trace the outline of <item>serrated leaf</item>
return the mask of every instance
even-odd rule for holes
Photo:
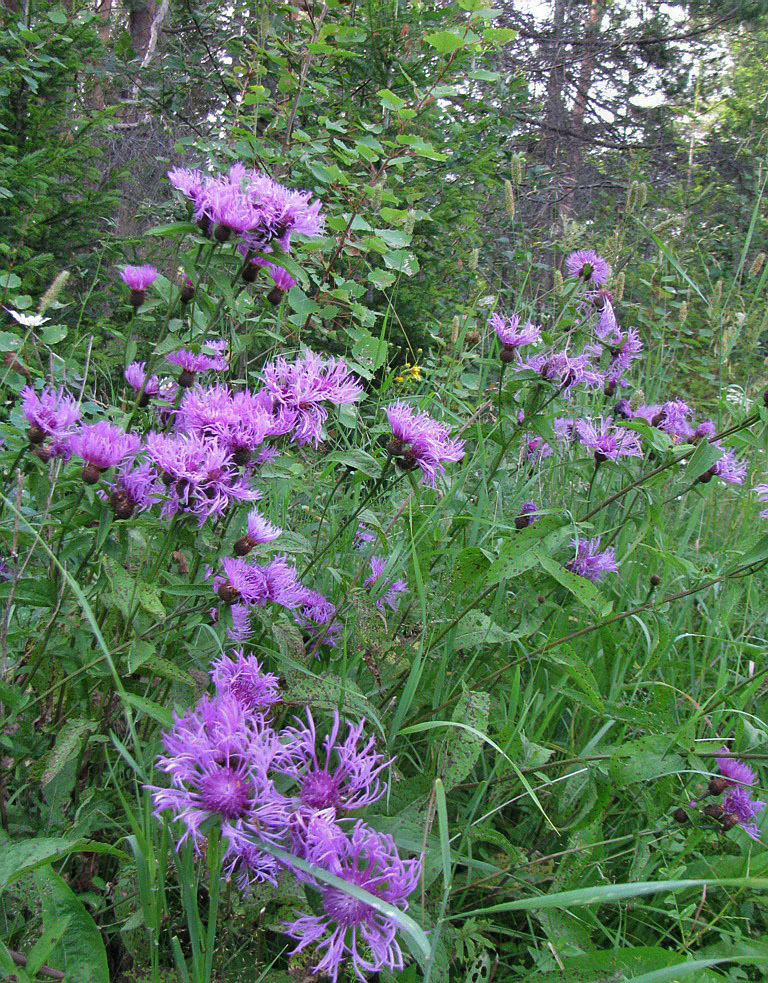
[[[707,442],[701,442],[693,453],[685,470],[686,480],[692,482],[709,470],[723,455],[723,450]]]
[[[186,685],[192,686],[196,685],[194,678],[185,670],[177,666],[168,660],[153,654],[144,660],[142,669],[154,675],[166,679],[170,681],[182,683]]]
[[[351,680],[332,675],[317,677],[302,675],[294,675],[287,680],[283,695],[283,702],[301,707],[309,705],[331,711],[338,709],[344,713],[358,718],[365,717],[369,720],[383,733],[377,714],[368,700],[357,685]]]
[[[155,654],[155,648],[151,643],[138,639],[133,641],[127,657],[127,663],[128,673],[132,675],[150,658]]]
[[[89,733],[96,729],[97,725],[94,721],[84,718],[75,718],[67,721],[59,732],[53,747],[47,756],[40,784],[47,785],[57,775],[69,760],[79,752],[83,742]]]
[[[402,249],[391,250],[383,254],[384,263],[390,268],[411,277],[419,271],[419,265],[418,261],[414,255],[406,250]]]
[[[424,40],[441,54],[446,54],[457,50],[465,45],[465,40],[463,35],[448,31],[439,31],[426,36]]]
[[[648,735],[620,746],[613,753],[608,763],[609,773],[613,782],[621,787],[640,781],[650,781],[659,777],[680,772],[684,769],[685,763],[680,755],[671,750],[671,740],[663,735]]]
[[[587,697],[596,710],[601,713],[605,713],[605,705],[596,680],[592,671],[575,653],[569,646],[561,645],[556,650],[548,652],[542,657],[552,663],[563,666],[570,677]]]
[[[106,853],[126,860],[130,859],[122,852],[107,844],[81,839],[69,839],[61,837],[46,837],[17,841],[4,840],[0,854],[0,890],[16,881],[28,871],[62,858],[74,852]]]
[[[35,878],[41,896],[44,926],[51,926],[63,918],[69,918],[66,930],[50,958],[54,968],[61,968],[67,978],[80,983],[111,983],[106,951],[102,936],[92,917],[64,880],[50,868],[36,871]]]
[[[170,729],[173,722],[173,718],[171,713],[168,709],[149,699],[132,693],[126,693],[124,698],[129,704],[160,724],[166,729]]]
[[[482,737],[463,728],[451,730],[446,738],[443,751],[443,780],[446,790],[450,790],[465,779],[470,773],[478,759],[484,744]],[[487,730],[490,708],[490,695],[483,691],[467,690],[461,697],[454,712],[452,719],[483,733]]]
[[[378,289],[382,290],[392,285],[396,281],[396,276],[391,270],[374,270],[368,274],[367,279]]]
[[[398,110],[402,108],[406,105],[407,102],[388,89],[384,88],[377,92],[382,104],[387,108],[393,110]]]

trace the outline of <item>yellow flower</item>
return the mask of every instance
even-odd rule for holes
[[[398,384],[402,384],[404,382],[404,378],[401,376],[397,376],[394,381]]]
[[[414,380],[421,380],[422,376],[422,371],[421,367],[417,365],[414,365],[409,368],[409,376]]]

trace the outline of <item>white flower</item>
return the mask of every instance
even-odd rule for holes
[[[38,314],[26,315],[11,309],[5,308],[10,315],[14,318],[16,322],[25,327],[39,327],[51,319]]]

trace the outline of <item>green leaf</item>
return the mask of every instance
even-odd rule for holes
[[[515,30],[510,28],[488,28],[483,31],[483,38],[490,43],[496,45],[501,45],[517,38],[519,33]]]
[[[396,278],[395,274],[393,272],[386,270],[374,270],[368,274],[367,279],[378,289],[382,290],[390,286],[395,282]]]
[[[3,272],[0,275],[0,288],[7,290],[14,290],[21,286],[22,281],[15,273]]]
[[[468,690],[461,697],[452,716],[453,721],[465,723],[474,730],[451,729],[446,738],[443,750],[443,763],[442,768],[443,780],[446,790],[450,790],[467,778],[478,759],[483,748],[484,740],[477,732],[484,734],[487,729],[490,710],[490,696],[487,692]]]
[[[66,338],[68,331],[67,326],[62,324],[45,325],[40,332],[40,336],[42,343],[49,346],[57,343]]]
[[[440,31],[426,36],[425,41],[437,50],[441,54],[447,54],[457,50],[465,46],[465,40],[463,36],[457,33],[448,31]]]
[[[518,531],[503,543],[496,560],[492,563],[489,575],[489,583],[497,583],[501,581],[515,578],[538,564],[539,556],[534,548],[542,542],[547,549],[554,548],[568,536],[568,530],[563,528],[568,519],[558,515],[543,517],[532,525]]]
[[[593,583],[585,578],[573,573],[551,558],[546,551],[537,548],[536,552],[539,562],[543,568],[561,584],[565,587],[583,604],[591,610],[594,614],[599,615],[604,611],[608,603]]]
[[[124,853],[106,844],[82,839],[74,840],[60,837],[44,838],[15,841],[4,840],[0,854],[0,890],[16,881],[27,872],[40,866],[62,858],[74,852],[82,852],[105,853],[127,859]]]
[[[680,772],[686,767],[683,759],[677,754],[670,751],[670,739],[662,735],[647,735],[620,746],[613,753],[608,763],[609,773],[613,782],[621,787],[637,782],[645,782],[654,780],[660,777]]]
[[[124,696],[125,701],[147,716],[153,719],[166,729],[170,729],[172,725],[173,719],[171,712],[166,708],[149,699],[133,693],[126,692]]]
[[[377,94],[380,97],[382,105],[391,110],[397,110],[401,109],[406,105],[406,101],[395,94],[388,89],[385,88],[378,91]]]
[[[359,471],[371,477],[379,477],[381,473],[381,466],[373,457],[364,451],[360,450],[333,452],[325,457],[325,461],[336,462],[344,465],[355,471]]]
[[[436,161],[443,161],[447,159],[447,154],[435,150],[431,142],[425,141],[422,137],[414,135],[401,135],[397,136],[397,142],[402,145],[411,148],[417,156]]]
[[[691,457],[685,470],[685,476],[687,481],[692,482],[709,470],[723,455],[723,450],[713,445],[708,442],[704,441],[697,446]]]
[[[146,236],[167,237],[174,237],[186,234],[200,234],[199,228],[193,223],[180,221],[176,222],[160,225],[148,230],[144,233]]]
[[[89,912],[63,879],[50,868],[36,871],[35,878],[41,896],[44,926],[51,927],[64,917],[69,919],[68,925],[51,961],[63,970],[67,978],[80,983],[111,983],[105,946],[100,932]]]
[[[403,248],[396,250],[391,250],[383,254],[383,259],[385,263],[389,268],[405,274],[407,276],[412,276],[419,271],[419,264],[417,258],[411,253]]]
[[[46,964],[53,949],[60,941],[71,921],[71,915],[65,915],[60,918],[54,919],[49,925],[45,927],[41,936],[28,952],[26,969],[32,978],[36,976],[44,964]]]
[[[485,644],[500,644],[511,640],[514,636],[509,632],[502,629],[484,613],[477,610],[470,610],[458,623],[455,630],[454,645],[455,649],[470,648]]]
[[[96,729],[97,725],[94,721],[84,718],[74,718],[67,721],[59,732],[53,747],[47,756],[40,784],[46,785],[58,774],[69,760],[79,752],[85,739],[89,733]]]
[[[541,657],[547,661],[564,667],[568,675],[586,696],[590,702],[599,713],[605,713],[605,705],[593,672],[575,653],[568,645],[560,645],[556,651],[550,651]]]
[[[491,564],[484,551],[478,547],[468,547],[463,550],[455,557],[451,570],[451,590],[458,595],[469,587],[478,587],[483,585]]]

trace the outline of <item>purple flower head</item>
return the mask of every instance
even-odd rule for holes
[[[279,679],[276,675],[265,673],[255,656],[246,656],[240,648],[234,651],[233,657],[223,655],[216,661],[212,663],[211,677],[220,695],[228,695],[235,699],[246,713],[265,712],[281,701]]]
[[[274,541],[279,538],[282,533],[282,529],[272,524],[255,509],[249,513],[247,521],[247,539],[252,546],[266,544]]]
[[[445,472],[444,464],[461,460],[464,456],[464,442],[451,437],[449,428],[430,417],[426,412],[415,409],[403,402],[396,402],[389,405],[385,411],[394,437],[387,445],[387,449],[403,469],[410,470],[418,466],[422,473],[422,483],[430,487],[435,487],[437,476]]]
[[[614,408],[614,416],[624,420],[631,420],[633,417],[633,413],[629,399],[619,399]]]
[[[264,606],[269,600],[266,580],[262,568],[257,565],[249,563],[238,557],[224,557],[221,561],[224,576],[214,577],[214,588],[221,599],[230,604],[236,601],[240,601],[247,605]]]
[[[359,523],[354,536],[353,543],[353,548],[360,549],[368,544],[376,541],[376,536],[370,532],[363,522]]]
[[[262,213],[237,186],[229,182],[223,183],[216,182],[208,186],[204,192],[205,212],[216,228],[214,234],[219,241],[224,242],[234,233],[241,236],[259,227],[262,221]]]
[[[394,580],[388,579],[381,579],[388,562],[385,558],[373,556],[370,561],[372,574],[364,582],[364,587],[375,588],[375,593],[380,595],[375,602],[377,609],[383,612],[385,603],[392,611],[397,611],[399,604],[399,595],[409,590],[407,582],[401,579]]]
[[[162,737],[167,754],[158,757],[157,767],[170,777],[171,788],[150,786],[157,816],[165,813],[185,827],[179,845],[190,837],[198,851],[202,835],[201,827],[209,818],[218,817],[226,844],[224,855],[225,871],[230,872],[236,867],[240,852],[250,834],[275,844],[280,843],[290,815],[288,801],[277,793],[267,773],[282,752],[277,737],[261,718],[247,715],[232,696],[218,696],[213,699],[204,698],[183,718],[174,717],[174,726]],[[273,858],[265,856],[258,872],[260,879],[275,882],[276,865]]]
[[[608,460],[615,462],[621,457],[643,457],[638,436],[635,432],[615,426],[610,417],[606,418],[601,417],[595,420],[577,420],[575,424],[575,431],[580,442],[586,447],[593,452],[595,459],[598,463]]]
[[[294,619],[301,629],[306,637],[308,653],[318,657],[321,644],[335,649],[339,646],[343,628],[341,622],[336,619],[337,607],[319,592],[307,590],[302,605],[294,612]]]
[[[311,864],[325,868],[329,865],[333,865],[335,857],[346,849],[347,838],[338,821],[335,808],[317,810],[311,807],[300,807],[292,814],[288,833],[291,851],[300,858]],[[315,880],[310,876],[296,871],[297,878],[303,882],[313,884]]]
[[[120,275],[123,280],[130,290],[143,293],[155,280],[158,274],[156,268],[148,264],[138,266],[133,266],[129,265],[123,268]]]
[[[202,193],[206,179],[200,170],[187,168],[173,168],[167,172],[167,176],[173,187],[180,191],[195,204]]]
[[[104,421],[91,425],[83,425],[80,429],[69,441],[70,452],[84,461],[83,480],[92,485],[98,480],[100,473],[121,463],[125,458],[135,455],[141,444],[140,436],[127,432]]]
[[[728,781],[729,786],[723,802],[724,813],[735,815],[737,824],[754,840],[760,840],[760,831],[753,819],[766,807],[764,802],[752,798],[751,789],[757,782],[757,775],[746,763],[727,754],[729,748],[722,748],[716,760],[721,773]]]
[[[137,392],[142,392],[141,405],[147,405],[150,399],[160,394],[160,383],[157,376],[146,377],[146,363],[136,361],[127,366],[124,372],[125,380],[132,389]]]
[[[136,512],[140,513],[146,511],[162,500],[164,489],[154,469],[148,461],[127,460],[117,468],[113,482],[108,486],[109,494],[103,492],[103,497],[107,498],[114,511],[116,518],[123,519],[129,518]]]
[[[295,568],[288,561],[287,557],[278,555],[261,568],[266,583],[267,599],[272,602],[292,611],[299,609],[305,603],[307,591],[300,582]]]
[[[662,404],[658,412],[651,420],[652,425],[678,439],[687,440],[693,436],[694,431],[688,419],[693,415],[693,410],[684,400],[672,400]]]
[[[336,983],[341,969],[349,959],[358,978],[363,981],[384,968],[395,974],[404,968],[403,954],[397,940],[395,923],[362,901],[339,889],[318,883],[322,908],[318,915],[302,916],[285,926],[286,933],[299,942],[292,955],[314,944],[321,957],[312,968],[315,973],[325,973]],[[334,853],[329,851],[322,866],[337,876],[403,910],[407,909],[407,899],[417,887],[421,871],[421,859],[401,860],[392,837],[369,829],[359,821],[343,848]]]
[[[75,399],[62,389],[55,390],[46,386],[38,395],[30,385],[21,390],[21,404],[22,410],[30,426],[28,437],[32,444],[41,444],[48,436],[57,441],[64,441],[72,434],[74,425],[80,418],[81,412]]]
[[[552,383],[560,389],[565,396],[569,395],[575,387],[582,385],[589,389],[598,389],[603,387],[605,383],[604,375],[591,363],[595,352],[586,350],[577,356],[569,356],[566,351],[560,352],[551,351],[532,356],[525,360],[521,360],[516,364],[516,368],[535,372],[543,379]]]
[[[602,287],[610,275],[611,269],[610,264],[593,250],[579,250],[571,253],[566,260],[566,268],[569,276],[582,279],[592,287]]]
[[[503,349],[513,350],[533,344],[541,338],[541,328],[530,322],[521,327],[521,317],[514,315],[506,319],[495,313],[490,317],[490,325],[496,334]]]
[[[322,232],[325,220],[321,211],[322,205],[319,200],[312,201],[311,192],[289,190],[265,175],[251,172],[247,189],[251,199],[258,202],[263,215],[263,220],[267,233],[267,238],[278,243],[284,252],[290,252],[292,234],[308,237],[315,237]],[[258,250],[263,243],[256,235],[252,244]],[[245,241],[250,242],[247,235]]]
[[[598,582],[604,578],[606,574],[619,572],[615,557],[615,551],[611,548],[600,551],[601,536],[590,540],[583,538],[572,541],[572,545],[576,552],[576,556],[565,564],[566,569],[593,582]]]
[[[553,455],[554,452],[551,446],[541,436],[532,436],[526,440],[524,451],[526,457],[532,466],[540,464],[546,459]]]
[[[768,484],[764,483],[765,484],[759,484],[754,487],[753,491],[759,502],[764,503],[762,504],[768,503]],[[761,511],[760,516],[762,518],[768,518],[768,509]]]
[[[170,354],[165,358],[169,363],[181,367],[182,372],[178,382],[182,386],[189,389],[194,383],[195,373],[209,371],[225,371],[228,367],[228,361],[224,355],[227,345],[225,341],[213,342],[209,341],[203,344],[199,352],[181,350]]]
[[[233,394],[227,385],[218,385],[206,388],[197,385],[185,391],[180,404],[176,425],[176,430],[202,434],[215,439],[229,450],[236,464],[243,465],[249,462],[254,451],[259,448],[273,429],[273,419],[249,390]]]
[[[163,509],[163,517],[170,517],[181,511],[194,512],[201,527],[209,517],[222,515],[233,502],[255,502],[262,496],[240,472],[228,448],[217,441],[197,434],[171,434],[149,433],[146,438],[146,451],[168,489],[168,497]]]
[[[529,526],[536,522],[539,517],[539,507],[536,503],[530,502],[526,502],[521,505],[519,512],[514,521],[516,528],[521,529]]]
[[[253,633],[253,629],[251,625],[251,609],[245,604],[239,603],[235,603],[230,606],[230,613],[232,617],[232,625],[226,630],[227,638],[235,644],[242,644],[248,640]],[[217,609],[213,609],[215,615],[219,615]]]
[[[715,437],[717,431],[715,424],[711,421],[704,421],[696,427],[693,433],[693,440],[710,440]]]
[[[335,405],[347,405],[362,397],[362,387],[343,361],[330,358],[326,359],[308,350],[291,364],[281,357],[264,367],[265,390],[273,400],[273,409],[283,408],[293,416],[293,439],[300,444],[312,443],[319,444],[328,412],[323,404],[329,402]]]
[[[747,474],[747,463],[738,457],[731,451],[726,450],[718,461],[710,468],[710,473],[725,483],[739,485],[743,484]],[[719,446],[716,442],[713,446]]]
[[[266,270],[272,281],[274,286],[267,298],[272,302],[278,304],[283,294],[296,285],[296,281],[285,269],[270,262],[260,257],[256,257],[250,260],[252,266]]]
[[[319,753],[316,727],[311,711],[306,709],[307,726],[297,718],[298,727],[287,727],[281,735],[289,739],[285,762],[275,764],[276,769],[293,778],[299,785],[298,797],[302,806],[319,810],[331,808],[348,811],[362,808],[378,800],[386,790],[386,783],[381,780],[381,774],[392,762],[375,751],[375,739],[372,735],[361,747],[365,721],[355,726],[347,720],[347,736],[340,740],[341,724],[339,714],[335,711],[331,731],[323,738]]]

